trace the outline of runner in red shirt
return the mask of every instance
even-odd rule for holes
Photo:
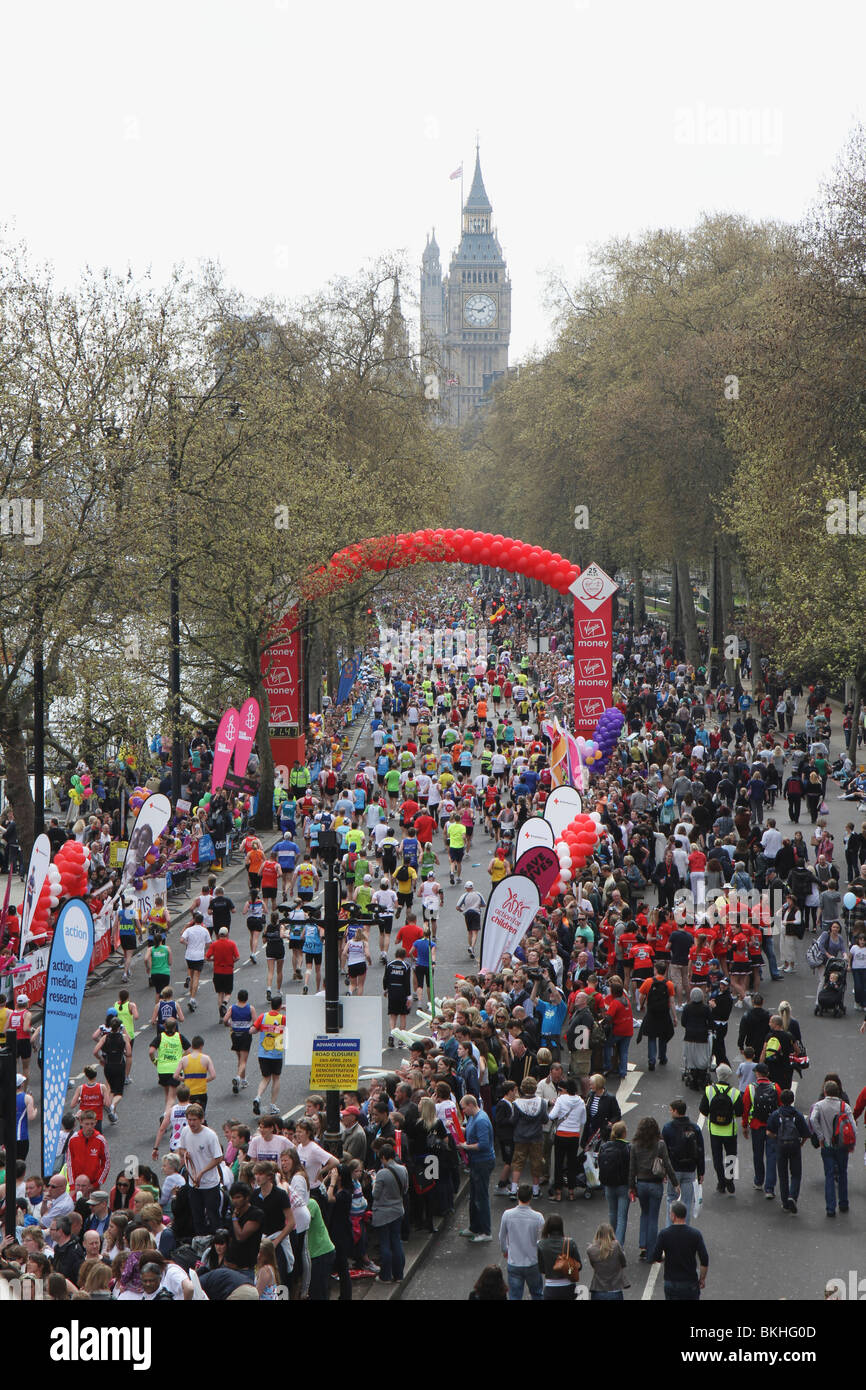
[[[239,958],[238,946],[228,937],[228,928],[222,927],[218,936],[208,947],[205,954],[207,959],[212,959],[214,971],[213,980],[218,999],[220,1019],[226,1014],[227,1002],[233,991],[233,976],[235,964]]]
[[[414,914],[407,913],[406,923],[396,933],[397,943],[403,947],[408,957],[413,949],[415,942],[424,935],[423,930],[418,924]]]
[[[751,966],[749,956],[749,939],[745,931],[739,929],[733,937],[730,953],[730,976],[732,989],[740,1000],[744,999],[747,985],[751,975]]]
[[[103,1188],[109,1175],[110,1160],[108,1144],[103,1136],[96,1129],[96,1118],[93,1111],[88,1110],[81,1115],[81,1129],[71,1136],[67,1149],[66,1164],[70,1187],[74,1190],[76,1179],[82,1176],[89,1178],[93,1188],[98,1190]]]

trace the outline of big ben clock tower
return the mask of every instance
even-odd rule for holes
[[[425,330],[441,338],[443,366],[441,396],[444,417],[452,426],[460,426],[477,410],[493,385],[507,370],[511,320],[511,286],[501,248],[492,224],[492,207],[484,187],[477,145],[474,178],[462,211],[462,236],[441,288],[445,319],[434,325],[423,312],[424,302],[422,295],[422,338]]]

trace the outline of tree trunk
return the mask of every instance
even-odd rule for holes
[[[6,795],[14,813],[23,862],[28,863],[34,841],[35,807],[27,769],[27,748],[25,736],[20,726],[16,711],[7,709],[0,715],[0,744],[3,750],[6,767]]]
[[[680,598],[677,568],[677,563],[675,559],[671,562],[671,582],[669,604],[669,634],[672,648],[675,640],[680,637],[682,629],[682,606]]]
[[[260,723],[256,741],[259,754],[259,788],[257,809],[254,822],[257,829],[266,831],[273,829],[273,805],[275,774],[274,763],[269,734],[270,709],[268,695],[260,674],[261,665],[259,660],[248,672],[249,677],[255,672],[259,673],[256,678],[250,680],[250,692],[258,702],[260,709]]]
[[[733,597],[733,591],[731,557],[727,550],[722,547],[719,557],[722,623],[722,641],[724,646],[725,637],[735,633],[735,611]],[[733,657],[724,657],[726,683],[731,686],[735,684],[737,669]]]
[[[685,644],[685,659],[687,663],[697,666],[700,654],[694,598],[689,575],[689,567],[687,561],[678,559],[676,563],[677,583]]]
[[[642,626],[646,620],[645,591],[642,569],[638,563],[632,566],[634,586],[634,622],[635,628]]]
[[[847,755],[856,766],[857,750],[857,736],[863,701],[863,683],[866,672],[857,672],[854,677],[854,683],[855,689],[852,716],[852,721],[847,750]]]

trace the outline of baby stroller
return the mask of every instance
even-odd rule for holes
[[[697,1042],[685,1042],[684,1047],[683,1068],[682,1079],[685,1087],[698,1091],[703,1091],[710,1082],[710,1072],[712,1068],[712,1058],[713,1044],[711,1039],[705,1043]]]
[[[830,1014],[837,1018],[846,1014],[845,997],[847,974],[847,968],[844,962],[833,958],[826,965],[822,984],[819,988],[814,1009],[815,1016]]]

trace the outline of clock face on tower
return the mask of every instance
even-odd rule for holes
[[[488,295],[479,293],[472,295],[465,300],[463,308],[464,320],[471,328],[483,328],[492,324],[496,316],[496,301]]]

